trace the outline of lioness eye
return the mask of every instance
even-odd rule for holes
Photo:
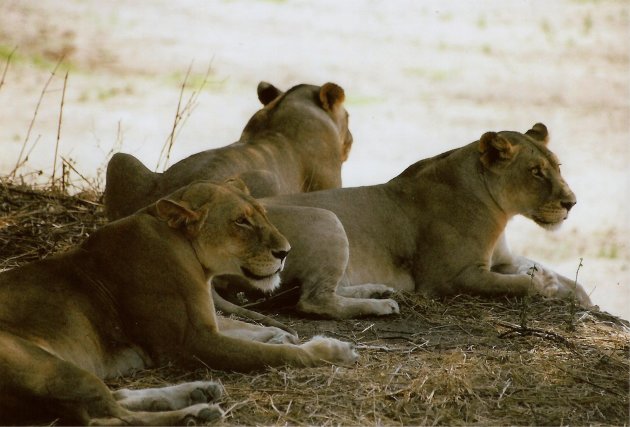
[[[540,167],[535,167],[531,169],[532,174],[537,178],[544,178],[544,176]]]
[[[238,217],[235,221],[236,224],[243,227],[251,227],[252,225],[251,221],[245,216]]]

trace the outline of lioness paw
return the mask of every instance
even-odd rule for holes
[[[399,306],[397,302],[391,299],[385,299],[383,300],[375,300],[374,305],[376,309],[375,315],[384,315],[399,314],[400,312]]]
[[[302,345],[301,347],[312,355],[316,359],[320,361],[324,361],[336,364],[347,365],[353,364],[357,361],[359,356],[352,344],[335,339],[321,336],[316,336],[308,342]]]
[[[201,403],[205,403],[214,402],[220,399],[223,393],[223,388],[220,383],[209,381],[198,381],[189,384],[195,387],[190,394],[190,399],[192,404]]]
[[[550,298],[567,299],[575,298],[578,303],[586,307],[591,305],[590,299],[584,290],[581,285],[567,279],[550,270],[539,267],[539,271],[537,271],[533,282],[536,291],[545,296]]]
[[[395,289],[381,284],[375,284],[367,283],[369,284],[364,284],[348,286],[339,286],[336,291],[338,295],[351,298],[386,298],[390,297],[395,293]]]
[[[186,415],[184,416],[182,425],[190,426],[203,425],[216,421],[224,416],[223,410],[217,405],[210,405],[206,403],[194,405],[185,409]]]
[[[265,342],[272,344],[299,344],[299,338],[292,334],[279,328],[273,327],[265,327],[269,330],[270,334],[269,338]]]

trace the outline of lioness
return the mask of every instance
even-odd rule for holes
[[[282,331],[216,317],[206,281],[216,273],[241,273],[257,282],[276,281],[290,247],[286,239],[269,223],[261,206],[245,193],[238,181],[222,185],[201,182],[192,184],[130,216],[102,227],[74,250],[0,274],[0,421],[3,425],[61,418],[62,422],[104,425],[166,425],[208,421],[223,415],[219,407],[208,403],[220,396],[221,388],[213,382],[200,381],[159,389],[110,391],[100,379],[129,374],[135,370],[170,361],[186,366],[206,366],[217,369],[245,371],[280,365],[313,366],[327,362],[348,364],[358,357],[349,344],[320,336],[302,345],[264,343],[251,340],[294,339]]]
[[[285,93],[268,83],[262,81],[258,86],[258,97],[264,107],[253,115],[244,129],[239,141],[227,146],[197,153],[173,165],[163,173],[153,173],[132,155],[121,153],[115,154],[109,162],[106,175],[105,206],[108,219],[113,220],[128,215],[185,185],[197,180],[208,180],[222,182],[229,178],[238,177],[246,183],[254,197],[260,197],[341,187],[341,165],[348,157],[352,144],[352,136],[348,128],[348,114],[343,105],[345,94],[342,88],[333,83],[327,83],[320,87],[304,84],[293,87]]]
[[[548,296],[566,297],[574,293],[579,301],[587,306],[591,302],[582,287],[530,260],[512,255],[507,247],[503,233],[510,218],[518,214],[524,215],[543,227],[551,229],[561,225],[577,200],[561,176],[557,157],[547,149],[548,133],[546,127],[539,123],[524,134],[509,131],[484,133],[478,141],[412,165],[397,177],[382,185],[331,190],[262,199],[270,219],[291,242],[293,249],[282,276],[284,284],[301,283],[301,292],[297,306],[300,311],[335,318],[348,318],[388,310],[395,312],[390,300],[380,301],[366,298],[390,292],[391,288],[442,295],[461,293],[485,295],[523,295],[536,291]],[[534,263],[538,267],[533,278],[527,274]]]

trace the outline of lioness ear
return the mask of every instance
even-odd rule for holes
[[[511,160],[515,152],[515,148],[507,139],[494,132],[486,132],[480,137],[478,148],[479,152],[482,153],[481,158],[482,164],[489,168],[498,162]]]
[[[328,111],[331,111],[337,106],[344,102],[345,98],[345,92],[341,87],[334,83],[329,82],[323,85],[320,90],[319,97],[323,108]]]
[[[159,218],[167,222],[169,227],[177,229],[184,227],[189,234],[193,234],[197,232],[207,213],[207,209],[199,209],[198,211],[194,211],[185,206],[185,202],[178,203],[169,199],[160,199],[156,204],[156,210]]]
[[[549,141],[549,137],[547,128],[544,124],[540,123],[535,123],[531,129],[526,132],[526,136],[527,135],[534,139],[547,145]]]
[[[238,189],[248,195],[250,195],[250,192],[248,187],[247,186],[244,181],[239,178],[231,178],[227,180],[224,183]]]
[[[271,84],[267,82],[262,81],[258,84],[257,91],[258,98],[262,104],[266,106],[275,99],[284,93],[284,92],[278,89]]]

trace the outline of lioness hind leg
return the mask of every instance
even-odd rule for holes
[[[395,289],[381,284],[359,284],[361,285],[342,286],[338,286],[336,291],[338,295],[350,298],[382,298],[389,297],[395,293]]]
[[[211,381],[197,381],[159,388],[150,388],[133,390],[127,389],[121,389],[112,393],[112,395],[120,405],[130,410],[157,411],[167,411],[180,409],[200,403],[207,403],[217,401],[222,395],[222,386],[218,383]]]
[[[349,298],[338,292],[345,273],[349,258],[349,243],[342,224],[333,212],[322,209],[267,204],[268,215],[271,220],[292,244],[292,250],[282,275],[283,281],[301,283],[300,298],[296,308],[300,311],[335,319],[341,319],[377,315],[375,316],[394,314],[399,312],[398,304],[392,299]]]
[[[0,424],[4,425],[51,421],[54,417],[60,419],[62,423],[76,425],[188,425],[197,421],[206,423],[218,418],[224,414],[217,406],[204,403],[175,411],[161,412],[133,412],[119,404],[105,384],[93,374],[55,356],[29,341],[0,330],[0,390],[11,398],[0,399]]]
[[[399,314],[399,307],[397,302],[391,299],[349,298],[335,294],[325,294],[315,296],[303,295],[297,305],[297,309],[302,312],[316,314],[325,317],[336,319],[345,319],[369,316],[379,316],[395,314]]]
[[[92,414],[115,416],[124,416],[127,411],[116,403],[106,385],[95,375],[57,357],[32,342],[0,330],[0,388],[2,395],[12,396],[11,399],[0,398],[0,425],[40,422],[48,418],[59,418],[63,423],[78,424],[88,424]]]

